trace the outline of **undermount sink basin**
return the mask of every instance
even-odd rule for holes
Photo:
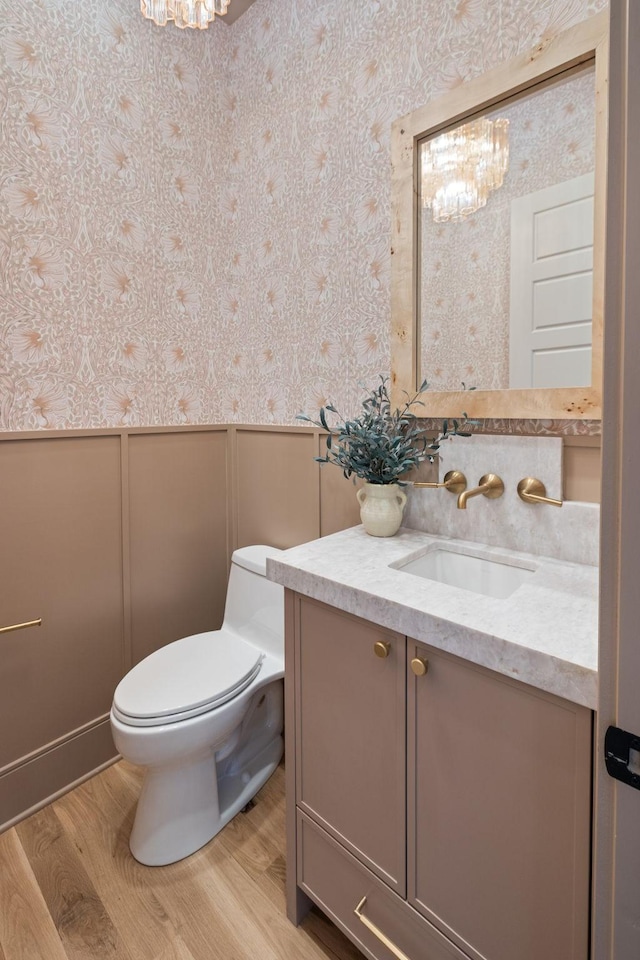
[[[508,597],[535,573],[535,567],[515,563],[506,558],[488,558],[458,551],[445,547],[435,547],[421,555],[402,564],[393,564],[395,568],[409,574],[493,598],[504,599]]]

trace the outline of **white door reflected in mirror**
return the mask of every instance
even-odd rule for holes
[[[592,344],[594,200],[594,175],[589,173],[513,200],[511,204],[511,280],[509,354],[509,388],[533,388],[589,386],[591,382]]]

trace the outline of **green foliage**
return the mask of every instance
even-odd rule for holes
[[[443,421],[442,428],[437,437],[428,436],[430,432],[421,427],[418,418],[411,408],[424,405],[417,398],[418,394],[411,398],[407,395],[404,407],[392,411],[388,388],[388,378],[381,376],[379,385],[363,399],[361,415],[351,420],[344,419],[334,405],[328,404],[319,410],[319,420],[315,420],[302,413],[295,418],[318,426],[327,432],[325,456],[314,458],[321,463],[333,463],[341,468],[345,477],[358,477],[372,484],[388,484],[399,481],[410,470],[426,460],[433,461],[442,441],[452,436],[471,436],[467,426],[471,423],[463,413],[461,420]],[[326,413],[336,415],[343,421],[330,426]],[[421,385],[419,393],[426,390],[428,385],[426,381]]]

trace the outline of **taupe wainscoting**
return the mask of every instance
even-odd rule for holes
[[[0,823],[12,820],[40,800],[60,790],[87,771],[106,761],[114,752],[105,722],[114,686],[125,666],[123,605],[121,447],[118,436],[48,437],[0,443],[0,628],[42,618],[42,625],[0,634]]]
[[[286,548],[359,523],[354,487],[334,468],[320,469],[313,459],[324,447],[318,430],[300,427],[222,425],[0,434],[0,627],[42,618],[42,625],[0,634],[0,828],[9,825],[115,758],[107,720],[113,691],[121,675],[154,649],[185,635],[221,626],[230,556],[236,546],[263,542]],[[597,499],[596,449],[566,446],[565,498]]]
[[[0,434],[0,627],[42,618],[42,625],[0,634],[0,828],[9,825],[115,758],[107,717],[116,683],[132,665],[157,648],[180,637],[221,626],[229,561],[234,547],[261,541],[285,548],[360,522],[352,486],[335,470],[320,470],[313,460],[320,448],[319,431],[305,428],[221,426]]]
[[[159,647],[180,637],[215,628],[222,623],[229,547],[227,512],[229,484],[228,436],[225,429],[132,435],[128,437],[128,507],[130,608],[131,614],[131,662],[136,663]]]
[[[563,463],[564,499],[573,500],[599,503],[601,498],[601,477],[602,463],[601,436],[576,436],[564,438],[563,452],[564,456]]]

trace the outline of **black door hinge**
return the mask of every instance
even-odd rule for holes
[[[607,730],[605,736],[605,761],[608,773],[613,777],[635,788],[640,790],[640,737],[611,725]]]

